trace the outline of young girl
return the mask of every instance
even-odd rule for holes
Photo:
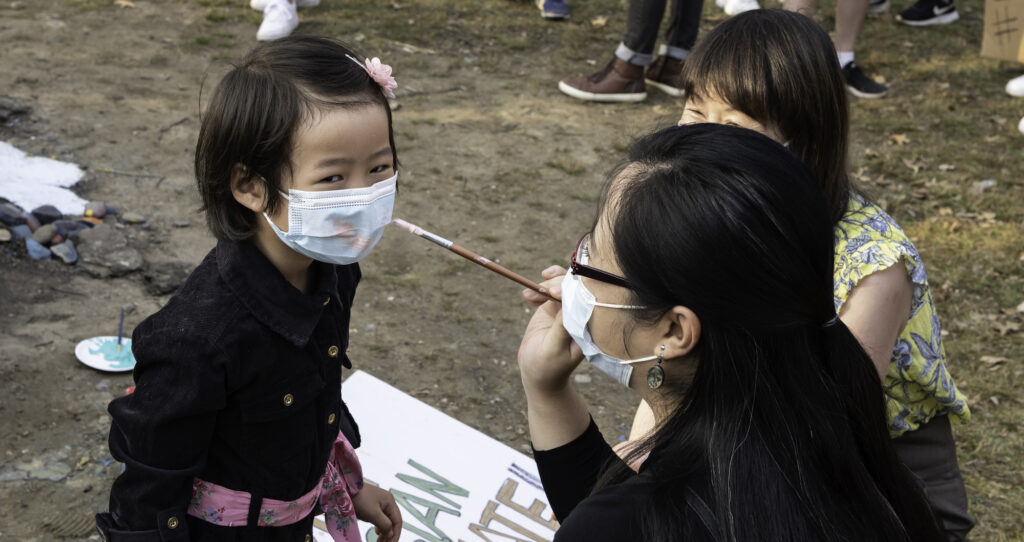
[[[834,308],[873,359],[884,389],[890,434],[901,458],[921,481],[951,540],[962,540],[974,524],[967,514],[966,493],[958,466],[949,418],[965,424],[970,415],[965,395],[958,391],[947,369],[939,323],[922,261],[912,242],[891,217],[856,191],[847,173],[848,110],[846,92],[831,40],[811,19],[794,13],[765,10],[745,13],[724,22],[705,37],[687,63],[682,76],[687,99],[680,124],[711,122],[737,125],[762,132],[788,147],[810,168],[826,194],[833,222],[835,242],[834,281]],[[641,435],[652,427],[649,412],[642,406],[632,437]]]
[[[347,48],[329,40],[302,36],[258,47],[218,85],[202,124],[194,164],[208,224],[219,241],[168,304],[137,327],[133,335],[135,393],[111,402],[110,452],[126,466],[111,488],[110,513],[97,515],[98,528],[107,541],[180,540],[310,541],[315,508],[323,511],[334,540],[359,541],[355,518],[373,523],[384,541],[397,541],[401,527],[400,512],[389,492],[364,484],[353,448],[359,446],[359,432],[340,396],[342,367],[351,368],[346,352],[350,311],[360,273],[358,263],[372,248],[391,219],[397,179],[397,159],[387,99],[395,85],[388,68],[376,59],[359,62]]]
[[[561,523],[555,542],[612,542],[631,540],[670,542],[737,541],[936,541],[941,534],[923,493],[895,455],[887,434],[872,361],[837,315],[832,300],[832,224],[816,182],[795,156],[773,141],[750,130],[703,124],[670,128],[639,140],[606,190],[594,228],[579,241],[560,289],[562,303],[547,302],[531,317],[518,356],[535,458],[551,507]],[[585,355],[635,367],[629,386],[651,405],[657,421],[654,433],[627,460],[649,453],[637,474],[613,454],[569,380]]]

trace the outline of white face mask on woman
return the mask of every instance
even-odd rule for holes
[[[323,191],[303,191],[291,189],[283,197],[289,201],[287,232],[282,232],[264,212],[263,215],[282,242],[296,252],[322,262],[344,265],[357,262],[366,256],[379,240],[385,227],[391,222],[397,183],[397,173],[391,177],[364,188]]]
[[[563,277],[561,287],[562,321],[563,327],[580,348],[587,360],[597,368],[628,387],[633,368],[632,364],[657,359],[657,355],[631,360],[622,360],[603,352],[593,339],[588,329],[588,324],[595,306],[617,309],[642,309],[642,306],[609,304],[597,302],[595,297],[586,287],[579,276],[570,270]],[[586,263],[586,254],[581,254],[581,263]]]

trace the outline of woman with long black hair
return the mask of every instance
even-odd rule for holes
[[[833,243],[828,208],[816,182],[797,157],[768,138],[746,129],[703,124],[666,129],[639,140],[607,186],[595,227],[580,240],[561,286],[562,303],[541,305],[531,320],[518,351],[531,435],[545,490],[561,526],[555,540],[596,542],[618,540],[671,541],[785,541],[832,540],[933,541],[943,539],[925,497],[895,455],[885,427],[885,411],[872,361],[836,314],[832,298]],[[614,454],[590,418],[585,404],[570,383],[570,374],[584,358],[634,366],[629,384],[653,409],[657,428],[625,459],[644,462],[637,473]]]

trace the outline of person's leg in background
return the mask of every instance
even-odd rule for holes
[[[296,7],[314,7],[320,4],[320,0],[250,0],[250,8],[263,12],[263,20],[257,34],[257,39],[263,41],[271,41],[288,36],[299,24]]]
[[[860,67],[855,63],[854,48],[857,36],[867,13],[870,0],[837,0],[835,20],[836,19],[834,38],[838,59],[846,82],[847,88],[850,93],[863,98],[878,98],[886,95],[888,88],[868,77]],[[818,4],[817,0],[785,0],[784,9],[797,12],[813,18],[817,10]]]
[[[959,19],[959,15],[957,11],[953,0],[918,0],[915,4],[896,15],[896,19],[903,23],[912,26],[927,26],[952,23]]]
[[[857,37],[868,12],[869,0],[837,0],[836,11],[836,22],[834,40],[840,62],[849,92],[861,98],[877,98],[887,95],[888,88],[867,76],[854,60],[854,49]]]
[[[569,18],[570,12],[569,5],[566,0],[537,0],[537,5],[541,12],[542,18],[549,20],[564,20]]]
[[[634,102],[644,100],[647,96],[643,69],[654,61],[653,53],[658,31],[665,9],[667,0],[630,0],[627,15],[627,23],[622,42],[617,46],[613,59],[603,69],[590,75],[578,75],[564,79],[559,84],[559,89],[566,94],[575,98],[592,101],[621,102]]]
[[[683,96],[680,79],[681,70],[697,38],[703,5],[703,0],[674,0],[673,3],[666,35],[666,41],[659,49],[657,58],[647,68],[645,77],[646,83],[672,96]]]

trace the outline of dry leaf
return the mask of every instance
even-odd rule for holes
[[[1000,405],[1000,401],[997,397],[993,396],[988,399],[995,405],[998,406]]]
[[[996,356],[992,356],[987,355],[979,357],[979,361],[993,367],[1000,365],[1009,361],[1007,358]]]
[[[949,171],[951,171],[955,169],[955,165],[949,164],[940,164],[938,167],[939,170],[944,172]]]
[[[994,322],[993,327],[999,332],[1000,336],[1005,336],[1011,332],[1019,331],[1021,327],[1020,323],[1014,322]]]
[[[889,145],[895,145],[902,146],[908,144],[910,141],[909,137],[902,133],[889,135],[888,142]]]
[[[591,19],[590,22],[593,27],[598,28],[604,27],[607,24],[608,18],[607,16],[596,16]]]
[[[901,160],[905,166],[912,170],[913,174],[917,174],[920,170],[924,168],[925,166],[924,162],[917,160],[912,160],[905,158]]]
[[[114,5],[123,8],[134,8],[135,4],[129,0],[114,0]]]
[[[1017,306],[1016,309],[1017,312],[1024,313],[1024,302],[1023,302]]]

